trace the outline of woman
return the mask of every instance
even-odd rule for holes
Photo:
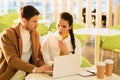
[[[48,62],[54,61],[54,57],[56,56],[63,55],[76,54],[80,54],[80,63],[82,58],[81,55],[81,45],[78,39],[74,37],[73,30],[73,19],[72,15],[67,12],[62,12],[64,13],[61,13],[57,20],[57,25],[56,23],[57,32],[56,30],[55,34],[49,34],[46,38],[42,45],[42,52],[44,59],[45,63],[50,63]]]

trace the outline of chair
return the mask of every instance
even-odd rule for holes
[[[10,12],[10,13],[0,16],[1,19],[0,22],[6,24],[6,23],[10,25],[11,27],[12,25],[13,24],[14,24],[13,20],[15,20],[19,17],[18,16],[17,12]]]
[[[113,29],[120,30],[120,25],[118,25],[110,27],[110,29]],[[102,36],[102,41],[103,41],[107,38],[112,36]]]
[[[40,23],[37,28],[38,31],[41,36],[42,36],[48,33],[48,28],[44,23]]]
[[[116,64],[118,56],[115,58],[114,53],[116,53],[118,55],[120,52],[120,34],[119,36],[115,36],[106,38],[102,43],[102,47],[104,50],[108,50],[112,51],[111,59],[114,59],[115,63],[115,67],[116,65]]]
[[[54,23],[51,23],[48,30],[52,32],[55,32],[56,30],[56,22],[52,22]]]
[[[84,34],[80,35],[82,34],[75,34],[74,32],[75,37],[77,37],[81,43],[82,47],[84,42],[87,38],[87,35],[82,35]],[[73,30],[83,28],[85,27],[83,26],[82,25],[77,23],[73,23]]]
[[[1,34],[3,30],[9,27],[11,27],[7,24],[5,24],[0,22],[0,34]]]
[[[111,60],[112,58],[115,62],[114,66],[116,67],[118,66],[116,66],[117,64],[118,59],[118,55],[120,52],[120,35],[116,35],[118,36],[108,36],[102,37],[102,45],[101,46],[103,50],[103,54],[104,52],[104,50],[108,50],[112,51]],[[115,29],[120,30],[120,25],[115,26],[111,27],[111,29]],[[116,59],[114,55],[114,54],[116,53],[117,54]]]
[[[87,67],[91,67],[93,65],[84,57],[82,57],[82,63],[80,67],[84,68]]]
[[[0,16],[0,33],[6,28],[8,28],[12,26],[12,24],[14,24],[13,20],[17,19],[18,17],[18,16],[17,12],[10,12],[10,13]]]

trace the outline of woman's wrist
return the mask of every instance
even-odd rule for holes
[[[66,51],[65,54],[66,55],[70,54],[71,52],[70,51]]]

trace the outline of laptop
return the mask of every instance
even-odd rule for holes
[[[58,56],[54,58],[54,62],[53,75],[52,74],[53,78],[60,78],[69,76],[76,75],[79,73],[80,65],[80,55],[78,54],[72,54],[70,55]]]

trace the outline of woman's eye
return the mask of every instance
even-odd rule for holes
[[[63,28],[66,28],[66,26],[63,26]]]
[[[60,27],[60,25],[57,26]]]

